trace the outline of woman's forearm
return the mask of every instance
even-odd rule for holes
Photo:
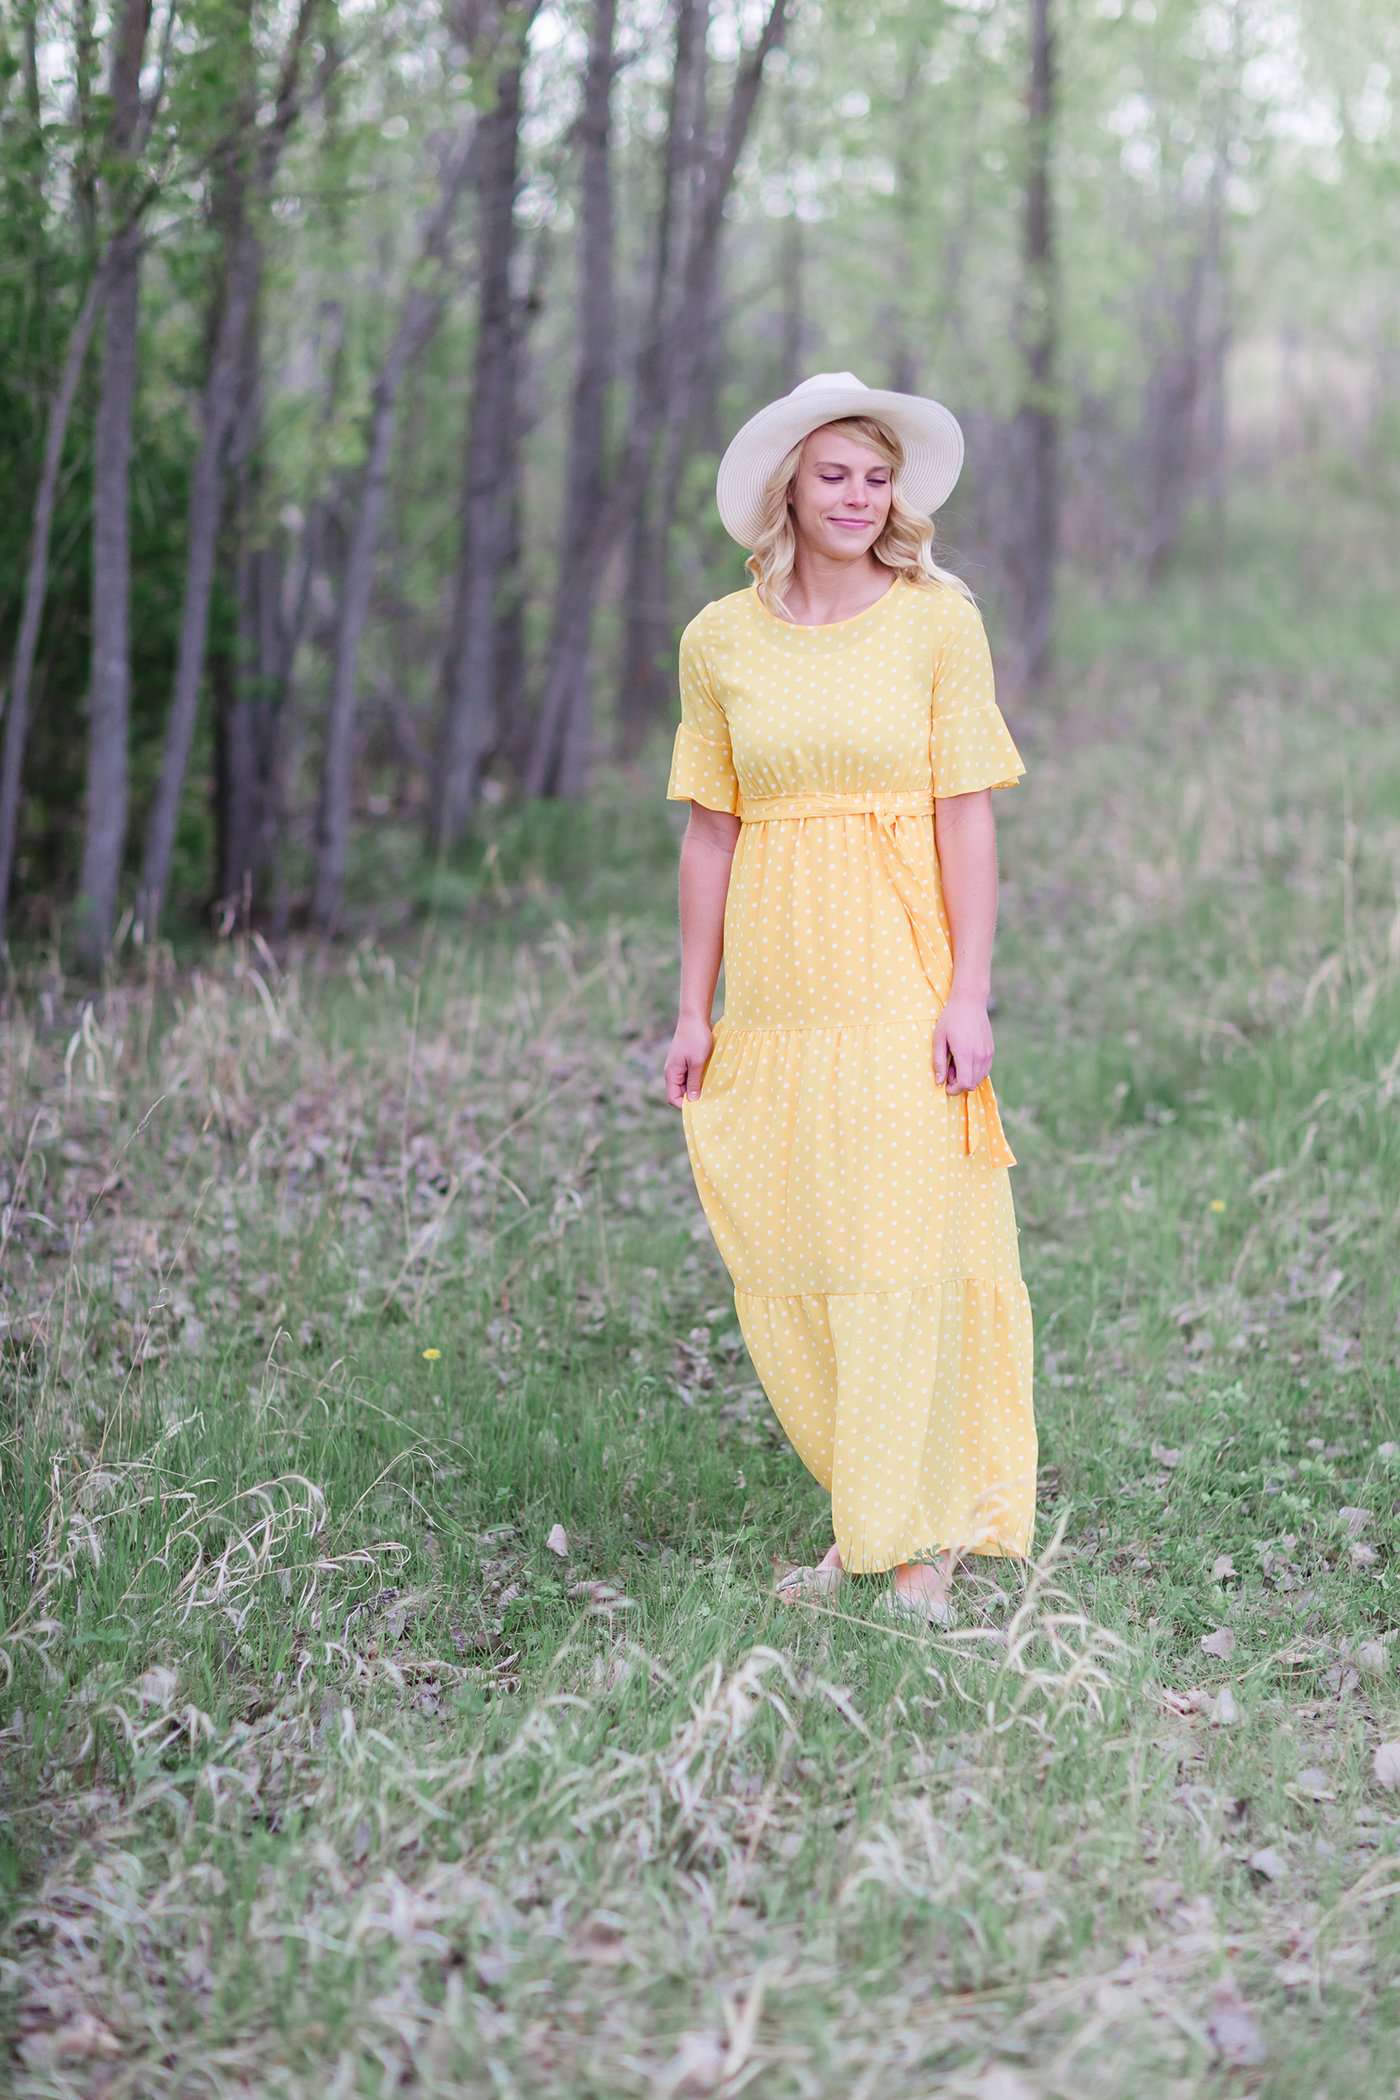
[[[942,799],[935,806],[935,830],[943,895],[952,935],[954,956],[953,991],[986,1002],[990,995],[991,965],[998,906],[998,878],[995,827],[990,790],[982,789],[967,795]]]
[[[679,908],[681,944],[679,1015],[697,1016],[709,1023],[723,952],[723,925],[734,847],[740,826],[737,818],[692,803],[692,814],[682,841],[679,859]]]

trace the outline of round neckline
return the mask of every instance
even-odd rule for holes
[[[765,620],[774,627],[798,633],[827,634],[844,632],[868,618],[896,594],[903,579],[900,572],[895,571],[891,583],[881,595],[861,610],[838,621],[819,623],[795,622],[775,613],[762,602],[755,580],[749,587],[753,601]]]

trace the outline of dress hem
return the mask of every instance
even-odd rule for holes
[[[879,1565],[846,1566],[843,1559],[843,1572],[852,1576],[887,1574],[898,1566],[928,1561],[930,1557],[943,1555],[947,1550],[947,1546],[928,1546],[915,1549],[897,1559],[890,1560]],[[958,1548],[958,1561],[975,1557],[1004,1558],[1029,1563],[1032,1557],[1029,1545],[1025,1548],[994,1542],[984,1542]]]

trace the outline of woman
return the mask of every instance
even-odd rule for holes
[[[819,1564],[794,1571],[780,1594],[827,1594],[845,1575],[893,1571],[887,1604],[947,1622],[950,1582],[961,1553],[1027,1556],[1033,1529],[1037,1443],[1032,1404],[1032,1325],[1008,1170],[1013,1163],[989,1075],[994,1046],[987,1010],[998,885],[991,790],[1013,786],[1025,769],[996,703],[985,628],[967,587],[931,560],[931,521],[962,469],[962,430],[937,401],[865,387],[852,373],[818,374],[749,419],[723,455],[716,493],[726,531],[750,551],[751,584],[704,606],[682,633],[679,654],[680,709],[666,796],[692,803],[680,855],[681,984],[678,1020],[665,1068],[667,1100],[679,1107],[698,1195],[732,1284],[743,1340],[778,1419],[802,1461],[832,1496],[833,1543]],[[709,1018],[722,958],[727,982],[724,1013]]]

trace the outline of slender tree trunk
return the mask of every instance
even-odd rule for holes
[[[1202,433],[1206,490],[1216,557],[1211,573],[1217,578],[1225,575],[1228,521],[1227,492],[1229,484],[1228,439],[1228,362],[1232,331],[1230,261],[1227,220],[1227,193],[1232,107],[1232,89],[1239,58],[1240,8],[1232,9],[1231,89],[1220,88],[1212,170],[1206,201],[1205,312],[1203,324],[1202,381],[1205,400]]]
[[[572,666],[584,649],[604,567],[626,526],[639,481],[648,474],[659,434],[673,417],[684,421],[690,413],[700,346],[696,338],[708,305],[722,226],[723,210],[751,124],[768,55],[780,43],[785,29],[787,0],[774,0],[758,41],[741,66],[727,114],[723,138],[706,167],[706,179],[671,321],[644,343],[633,402],[619,460],[589,532],[569,570],[556,623],[552,668],[544,693],[525,782],[526,792],[538,796],[555,776],[573,689]],[[577,793],[581,782],[573,775],[566,791]]]
[[[298,766],[301,726],[296,704],[295,670],[298,653],[311,624],[314,591],[323,566],[323,551],[330,537],[338,480],[334,475],[312,498],[301,534],[285,565],[279,564],[278,596],[268,615],[276,640],[259,756],[263,785],[258,844],[258,865],[269,904],[269,926],[274,935],[284,934],[290,922],[291,904],[286,852],[292,815],[290,783]],[[319,432],[328,439],[336,420],[346,367],[346,318],[343,303],[330,297],[321,302],[313,346],[313,367],[323,375],[319,416]],[[337,209],[331,206],[332,231],[343,234]],[[333,99],[328,107],[328,122],[334,124],[337,113]]]
[[[160,773],[147,827],[138,917],[145,938],[155,937],[165,899],[181,799],[196,725],[207,641],[209,607],[224,492],[225,452],[236,414],[246,331],[258,296],[261,256],[252,214],[270,195],[289,130],[300,113],[300,67],[318,0],[302,0],[284,55],[274,115],[260,133],[254,126],[257,86],[251,47],[245,52],[238,93],[243,120],[221,152],[217,201],[225,227],[224,268],[208,374],[201,403],[201,437],[188,504],[187,561],[175,679]],[[239,33],[246,36],[249,24],[245,14]],[[246,11],[252,0],[239,0]]]
[[[442,674],[436,772],[430,813],[431,841],[437,851],[447,850],[461,838],[475,806],[483,756],[494,734],[500,603],[511,517],[511,472],[501,438],[516,428],[514,349],[515,321],[511,289],[523,71],[527,40],[537,6],[533,0],[503,16],[494,104],[480,120],[479,242],[480,262],[477,340],[465,442],[461,499],[461,539]]]
[[[64,444],[83,365],[110,286],[114,258],[110,248],[89,286],[66,349],[63,367],[49,412],[43,459],[35,502],[23,604],[5,711],[3,751],[0,755],[0,940],[4,936],[18,834],[18,814],[36,653],[47,589],[49,553]]]
[[[511,382],[502,402],[503,462],[501,567],[495,605],[495,635],[493,645],[493,702],[478,768],[477,794],[485,765],[504,749],[503,724],[514,717],[528,715],[528,669],[525,617],[529,583],[526,531],[524,469],[529,428],[523,397],[531,346],[530,333],[541,306],[529,295],[512,303]]]
[[[1206,265],[1205,248],[1196,246],[1179,287],[1158,286],[1150,337],[1154,345],[1142,423],[1146,437],[1146,470],[1140,481],[1143,504],[1137,535],[1138,562],[1149,583],[1159,580],[1179,545],[1194,460],[1193,439],[1196,426],[1201,372],[1200,351],[1201,311]]]
[[[76,0],[73,22],[74,68],[73,118],[76,135],[73,182],[75,212],[84,252],[95,269],[99,246],[97,125],[94,119],[95,86],[99,67],[99,41],[94,26],[94,0]]]
[[[526,545],[524,494],[519,466],[529,434],[543,412],[543,389],[536,382],[531,356],[531,330],[538,315],[544,311],[547,275],[557,246],[543,228],[534,237],[530,280],[517,306],[514,327],[514,404],[516,416],[513,468],[508,484],[504,571],[508,580],[501,594],[497,636],[495,733],[483,753],[483,765],[499,757],[509,775],[517,781],[524,776],[531,742],[524,607],[531,580],[530,555]]]
[[[50,404],[40,476],[36,492],[22,610],[5,707],[3,751],[0,755],[0,941],[4,936],[18,835],[19,808],[37,649],[47,592],[50,548],[64,445],[81,376],[96,328],[116,279],[130,264],[129,246],[159,189],[150,181],[118,201],[106,247],[99,254],[66,347],[61,373]],[[88,226],[84,170],[96,165],[90,147],[93,50],[89,9],[85,1],[78,14],[75,66],[79,144],[75,159],[75,181],[81,225]],[[128,141],[127,160],[133,167],[144,146],[162,97],[165,49],[163,45],[159,80],[143,108],[138,102],[135,125]],[[134,4],[126,17],[127,28],[140,14]],[[96,243],[94,194],[92,228],[90,248]],[[167,47],[174,17],[167,17],[165,41]],[[140,52],[133,65],[139,83]],[[126,44],[119,42],[116,68]]]
[[[611,156],[611,104],[615,66],[616,0],[593,0],[590,44],[579,124],[581,143],[581,230],[576,308],[579,345],[571,412],[557,611],[567,605],[573,548],[587,539],[591,520],[600,504],[607,471],[607,412],[616,325],[614,282],[614,221]],[[570,688],[558,758],[558,788],[575,793],[587,770],[592,724],[591,606],[584,606],[579,631],[565,617],[558,619],[551,637],[548,672]]]
[[[1023,397],[1012,430],[1020,528],[1013,538],[1014,676],[1007,683],[1026,691],[1039,688],[1049,677],[1059,530],[1058,407],[1053,395],[1058,349],[1058,291],[1051,184],[1052,147],[1057,117],[1052,0],[1030,0],[1031,62],[1028,95],[1028,147],[1023,246],[1023,278],[1015,329],[1024,368]]]
[[[262,314],[260,297],[255,303],[245,338],[229,464],[230,499],[223,538],[225,567],[232,580],[231,597],[236,612],[233,642],[210,658],[215,728],[214,808],[217,848],[213,904],[223,930],[250,921],[254,909],[262,803],[261,727],[276,637],[269,634],[264,595],[266,563],[259,504],[262,475]]]
[[[915,392],[919,386],[922,344],[910,343],[906,315],[905,287],[917,282],[923,250],[922,232],[928,215],[922,188],[922,156],[924,146],[920,122],[923,89],[915,53],[909,53],[896,88],[892,127],[891,155],[895,179],[892,209],[893,273],[897,289],[889,317],[890,334],[885,349],[887,384],[896,391]]]
[[[77,922],[78,951],[86,967],[99,968],[109,953],[116,916],[128,816],[128,731],[130,696],[130,462],[137,379],[141,231],[133,221],[114,237],[110,284],[105,306],[94,439],[92,572],[92,648],[88,700],[85,821]],[[111,117],[106,148],[115,163],[114,190],[123,205],[130,190],[141,117],[140,76],[150,21],[150,0],[127,0],[118,27],[111,77]]]
[[[479,163],[481,129],[474,114],[457,134],[445,156],[438,199],[425,220],[419,240],[419,263],[431,266],[426,282],[416,269],[393,340],[372,391],[367,455],[352,532],[337,625],[318,807],[317,846],[312,912],[316,924],[330,929],[341,910],[350,831],[355,708],[359,650],[369,609],[374,563],[388,491],[389,471],[397,413],[405,378],[439,324],[448,299],[444,271],[460,200]]]
[[[714,457],[723,451],[723,441],[717,429],[719,387],[727,368],[725,337],[729,308],[718,267],[711,282],[698,331],[698,343],[685,425],[672,424],[675,435],[670,465],[664,462],[659,481],[659,534],[664,556],[660,599],[667,616],[664,627],[655,635],[654,689],[658,702],[669,709],[675,677],[674,629],[669,617],[672,559],[685,465],[698,449]]]
[[[780,384],[784,391],[789,391],[800,382],[805,370],[805,349],[808,331],[804,303],[805,236],[802,221],[796,210],[790,208],[781,230],[780,265],[780,336],[779,340]]]
[[[656,516],[665,503],[665,479],[649,473],[638,488],[627,535],[624,625],[616,746],[619,757],[630,758],[640,746],[661,700],[658,658],[671,644],[666,585],[666,535]],[[674,255],[683,250],[698,161],[703,153],[703,134],[699,122],[706,57],[704,32],[709,0],[677,0],[675,44],[646,330],[653,337],[665,325]]]
[[[230,237],[211,370],[202,401],[202,432],[189,499],[185,588],[182,604],[175,683],[155,798],[150,813],[142,872],[140,919],[145,938],[155,937],[165,900],[181,800],[194,737],[207,640],[208,616],[224,494],[224,450],[234,417],[243,334],[253,308],[259,262],[256,243],[240,214]]]

